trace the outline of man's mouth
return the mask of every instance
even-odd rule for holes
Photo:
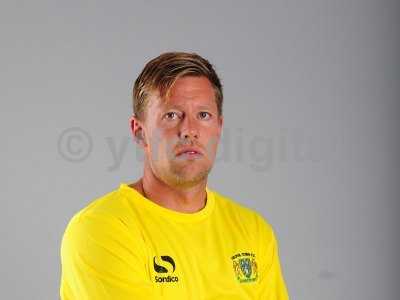
[[[177,157],[192,158],[196,158],[202,156],[202,152],[199,149],[191,147],[187,147],[178,151],[176,155]]]

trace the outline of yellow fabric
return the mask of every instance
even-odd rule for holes
[[[252,299],[273,300],[289,300],[279,261],[277,240],[272,228],[260,214],[208,188],[206,206],[198,212],[190,214],[181,213],[167,209],[154,203],[123,182],[119,188],[95,200],[72,217],[65,231],[61,246],[61,260],[62,272],[60,288],[61,300],[136,300],[158,299],[185,300],[240,300]]]

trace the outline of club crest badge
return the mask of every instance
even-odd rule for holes
[[[256,254],[244,252],[242,253],[238,253],[231,257],[232,261],[233,267],[234,272],[237,279],[240,283],[253,282],[258,279],[258,268],[255,255]]]

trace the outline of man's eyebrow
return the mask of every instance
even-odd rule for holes
[[[209,109],[207,110],[211,109],[211,107],[207,105],[201,105],[199,106],[198,107],[198,108],[203,109]]]
[[[163,110],[172,109],[182,109],[182,106],[178,105],[174,105],[166,104],[163,108],[165,109]]]
[[[181,109],[182,111],[183,107],[180,105],[175,104],[173,105],[166,105],[164,108],[165,110],[170,109]],[[210,110],[211,108],[210,106],[206,105],[200,105],[196,107],[200,109],[205,109]]]

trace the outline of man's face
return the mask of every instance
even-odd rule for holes
[[[213,166],[222,129],[223,117],[218,115],[218,111],[215,99],[215,92],[209,80],[205,77],[186,76],[178,79],[171,88],[167,102],[161,100],[157,93],[150,95],[150,101],[145,114],[145,121],[141,123],[144,136],[143,146],[146,158],[145,168],[150,168],[155,176],[169,185],[179,187],[190,187],[206,179]],[[181,154],[182,150],[187,150],[192,148],[199,153],[188,152]]]

